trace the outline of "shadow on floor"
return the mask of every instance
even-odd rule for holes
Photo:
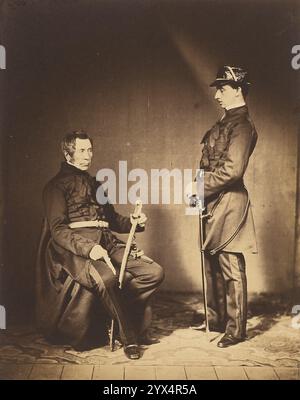
[[[170,335],[176,330],[190,327],[194,311],[198,309],[203,309],[203,301],[201,293],[182,293],[164,292],[159,294],[154,309],[153,333],[160,338]],[[258,295],[250,295],[248,305],[248,322],[247,335],[250,338],[260,335],[269,330],[277,323],[283,315],[288,315],[290,299],[289,295],[273,295],[262,294]]]
[[[205,333],[189,329],[193,314],[201,305],[201,295],[195,294],[162,292],[157,296],[154,306],[154,316],[152,326],[152,333],[162,341],[158,344],[143,348],[143,357],[138,361],[138,365],[192,365],[211,366],[218,365],[275,366],[294,367],[300,365],[300,341],[299,332],[291,327],[291,318],[286,313],[286,300],[275,297],[262,296],[249,299],[248,335],[250,339],[230,349],[218,349],[215,342],[208,341]],[[1,363],[62,364],[124,365],[133,362],[125,358],[122,348],[111,353],[108,345],[100,347],[87,351],[77,351],[68,346],[50,344],[38,333],[32,325],[16,324],[0,334],[0,359]]]

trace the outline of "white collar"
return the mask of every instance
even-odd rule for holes
[[[246,105],[245,101],[241,100],[240,102],[233,104],[235,105],[230,105],[224,108],[227,110],[228,110],[244,106]]]

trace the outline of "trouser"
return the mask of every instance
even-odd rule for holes
[[[245,270],[245,260],[242,253],[220,252],[214,255],[205,255],[205,266],[207,285],[207,294],[208,314],[209,322],[220,327],[225,328],[226,333],[238,338],[244,338],[246,335],[247,309],[247,282]]]
[[[130,311],[128,315],[137,335],[143,335],[150,325],[151,324],[152,316],[151,300],[154,294],[164,279],[164,272],[161,266],[149,258],[143,256],[136,259],[129,256],[127,262],[122,291],[124,297],[125,305]],[[111,250],[110,257],[118,273],[119,272],[124,252],[124,246]]]
[[[117,275],[114,274],[104,261],[100,260],[90,262],[86,272],[85,277],[80,283],[93,291],[101,300],[111,317],[117,321],[121,340],[125,345],[137,342],[137,336],[142,335],[144,331],[148,328],[151,322],[151,311],[150,300],[153,294],[158,288],[164,277],[163,271],[161,266],[151,260],[146,261],[142,258],[134,259],[129,256],[124,277],[123,288],[120,290],[118,286],[118,276],[120,267],[124,252],[124,247],[112,249],[109,255],[117,271]]]

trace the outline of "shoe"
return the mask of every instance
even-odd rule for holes
[[[209,331],[211,332],[215,332],[224,333],[225,331],[225,329],[219,325],[218,324],[210,323],[209,323]],[[205,322],[198,326],[190,326],[191,329],[195,330],[206,331],[206,324]]]
[[[202,330],[202,326],[205,322],[205,316],[203,312],[199,311],[195,311],[193,315],[192,322],[190,326],[193,329],[199,329],[201,327]]]
[[[206,330],[206,326],[205,315],[202,313],[195,312],[193,318],[192,323],[190,326],[191,329],[198,330]],[[223,333],[225,332],[225,328],[222,325],[212,321],[209,321],[209,331],[211,331]]]
[[[129,345],[124,345],[124,352],[127,358],[134,360],[139,359],[141,355],[140,352],[139,346],[136,344],[133,344]]]
[[[160,340],[157,338],[153,337],[148,334],[144,334],[138,339],[138,343],[141,345],[151,345],[160,343]]]
[[[220,348],[226,348],[239,343],[245,341],[245,338],[238,338],[234,337],[230,334],[225,334],[222,338],[218,343],[217,346]]]

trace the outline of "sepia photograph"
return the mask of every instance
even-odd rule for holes
[[[0,381],[96,381],[101,395],[135,397],[140,394],[200,396],[200,381],[300,381],[300,2],[295,0],[1,0],[0,8]]]

